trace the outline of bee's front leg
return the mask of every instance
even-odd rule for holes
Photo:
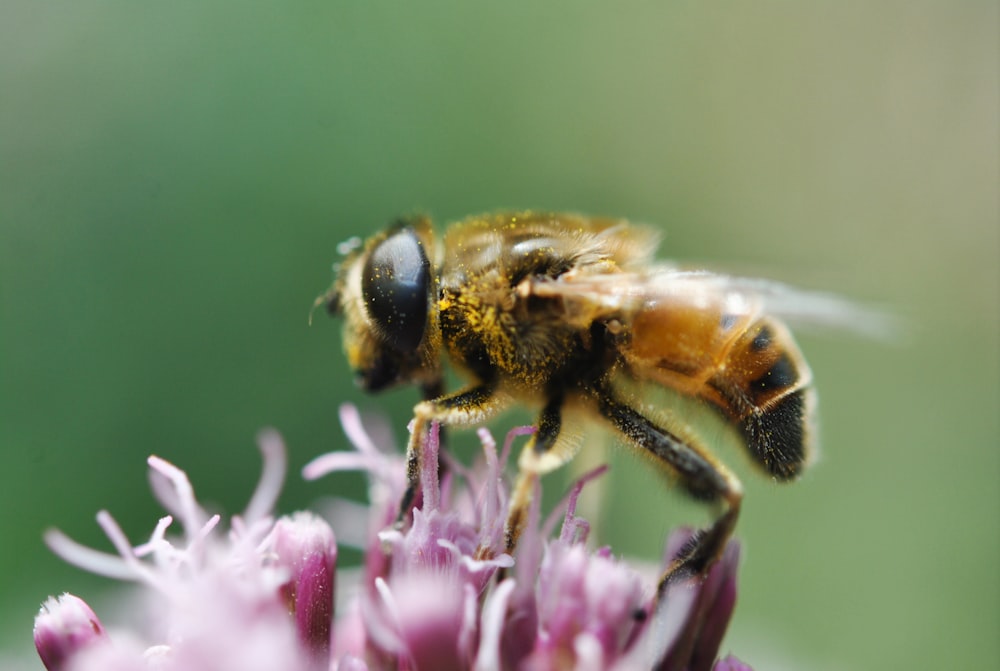
[[[601,388],[593,390],[600,411],[630,443],[653,457],[670,471],[678,475],[680,483],[690,495],[699,500],[721,505],[723,510],[710,527],[697,531],[665,570],[660,580],[657,594],[661,597],[668,584],[687,577],[704,575],[721,554],[733,532],[738,516],[743,493],[741,483],[724,465],[714,459],[704,450],[657,426],[629,405],[617,399],[610,390]]]
[[[493,384],[481,384],[454,393],[423,401],[415,406],[413,423],[406,453],[406,465],[407,485],[402,497],[396,523],[397,527],[402,527],[410,513],[420,484],[421,464],[423,460],[423,444],[430,423],[435,421],[448,426],[465,426],[484,422],[501,410],[506,406],[505,396],[496,393]]]

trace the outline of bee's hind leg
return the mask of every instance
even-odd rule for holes
[[[742,485],[734,474],[704,451],[656,425],[629,405],[615,398],[609,390],[597,389],[595,395],[601,414],[631,443],[677,475],[682,486],[695,499],[722,506],[722,512],[711,526],[697,531],[667,567],[661,577],[657,590],[660,597],[669,584],[693,576],[703,576],[721,554],[733,532],[739,512],[742,496]]]

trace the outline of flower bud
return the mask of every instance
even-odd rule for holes
[[[42,606],[35,620],[34,629],[34,643],[42,661],[48,671],[59,671],[67,667],[69,659],[75,654],[95,644],[104,642],[108,639],[102,624],[90,607],[81,598],[65,593],[58,598],[50,597]]]
[[[281,595],[293,614],[299,638],[309,652],[317,658],[326,659],[329,654],[334,608],[334,573],[337,555],[334,533],[327,523],[312,513],[300,512],[278,520],[273,531],[273,550],[277,566],[289,571],[289,580],[280,587]]]

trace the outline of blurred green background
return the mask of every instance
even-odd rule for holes
[[[907,335],[895,344],[810,334],[801,338],[821,394],[823,459],[800,483],[784,488],[747,476],[741,601],[726,646],[760,669],[980,668],[997,663],[1000,626],[998,396],[998,16],[996,2],[506,3],[502,9],[477,3],[173,2],[5,0],[0,15],[0,659],[31,658],[30,628],[40,600],[65,589],[93,599],[108,583],[66,566],[42,547],[41,531],[54,524],[85,543],[107,548],[93,513],[107,507],[138,542],[161,514],[147,490],[144,457],[156,453],[186,468],[201,496],[231,513],[241,510],[260,472],[253,434],[266,424],[279,428],[290,444],[291,474],[280,508],[290,512],[333,490],[361,493],[360,476],[303,484],[296,471],[313,455],[345,445],[335,412],[342,401],[390,411],[402,435],[414,392],[367,399],[351,387],[339,349],[339,325],[322,317],[308,328],[310,301],[328,285],[336,243],[377,229],[397,213],[428,212],[440,222],[499,208],[535,208],[610,214],[662,225],[665,255],[840,293],[885,307],[907,319]],[[706,519],[629,458],[615,458],[596,538],[621,553],[654,558],[667,528]]]

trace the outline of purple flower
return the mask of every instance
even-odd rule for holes
[[[275,433],[264,433],[259,442],[265,460],[262,478],[243,515],[233,518],[226,533],[220,527],[220,516],[209,516],[197,502],[187,477],[180,469],[154,456],[148,460],[153,491],[170,514],[159,521],[148,541],[133,547],[108,512],[98,512],[98,521],[119,554],[110,555],[79,546],[57,530],[45,534],[49,546],[68,561],[99,574],[139,582],[144,608],[129,619],[150,624],[146,629],[123,637],[111,636],[109,645],[78,647],[65,666],[47,668],[144,670],[149,669],[314,669],[308,647],[304,646],[281,590],[293,577],[294,560],[280,557],[280,536],[269,514],[278,495],[285,470],[284,447]],[[182,529],[177,539],[167,536],[176,516]]]
[[[743,663],[731,655],[718,661],[713,667],[713,671],[753,671],[749,665]]]
[[[510,494],[504,472],[514,441],[531,430],[513,430],[500,451],[488,432],[480,429],[481,457],[469,468],[440,452],[436,428],[427,439],[418,504],[406,530],[393,526],[405,483],[403,459],[396,452],[382,449],[389,431],[376,421],[363,423],[354,407],[344,406],[340,416],[355,450],[322,455],[305,467],[304,476],[313,479],[334,471],[361,470],[369,475],[369,507],[342,500],[330,504],[327,517],[341,533],[336,540],[330,524],[317,514],[302,512],[274,520],[271,515],[285,472],[284,447],[275,433],[264,433],[259,441],[264,459],[263,476],[245,511],[224,523],[200,507],[184,472],[159,458],[149,458],[152,488],[170,515],[161,519],[146,542],[133,546],[106,511],[97,518],[118,554],[111,555],[84,548],[54,530],[45,536],[50,546],[65,559],[91,571],[138,583],[145,611],[130,613],[131,632],[113,629],[110,635],[84,601],[70,595],[48,601],[36,619],[35,640],[41,659],[49,671],[287,669],[292,671],[459,670],[613,669],[732,670],[749,668],[732,658],[716,662],[717,651],[735,603],[738,546],[733,542],[706,579],[671,586],[657,608],[654,583],[604,548],[588,550],[589,524],[576,515],[576,502],[586,482],[604,472],[603,467],[583,477],[547,521],[541,522],[538,484],[516,557],[504,553],[503,530]],[[337,541],[364,549],[365,561],[360,569],[341,568],[337,577]],[[666,559],[690,536],[683,530],[671,536]],[[561,532],[550,538],[560,516]],[[179,535],[169,535],[178,520]]]
[[[291,516],[279,519],[272,530],[269,546],[274,559],[274,565],[288,570],[288,578],[279,588],[280,594],[295,617],[296,629],[301,642],[320,668],[324,668],[329,655],[334,606],[334,575],[337,553],[333,531],[326,522],[309,512],[297,512]]]
[[[35,620],[34,637],[36,648],[46,668],[54,671],[63,669],[71,656],[94,645],[105,643],[108,639],[102,624],[88,605],[82,600],[70,594],[64,594],[58,598],[50,597],[43,605]]]

